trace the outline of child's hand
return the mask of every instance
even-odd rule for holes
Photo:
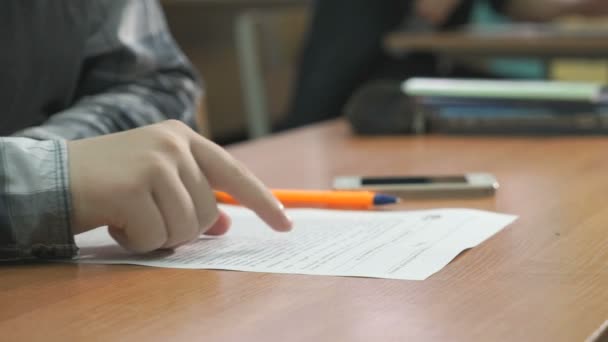
[[[217,207],[213,189],[222,190],[232,194],[239,202],[253,210],[276,231],[288,231],[291,227],[291,223],[284,213],[281,205],[258,179],[219,146],[202,137],[179,121],[167,121],[162,123],[110,135],[68,142],[73,215],[73,230],[75,234],[108,224],[110,233],[117,242],[127,249],[137,252],[146,252],[161,248],[173,248],[197,238],[201,234],[223,234],[229,227],[230,221]]]

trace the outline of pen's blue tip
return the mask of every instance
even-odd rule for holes
[[[374,197],[374,205],[381,205],[394,204],[398,202],[399,201],[397,197],[388,195],[380,194],[376,194]]]

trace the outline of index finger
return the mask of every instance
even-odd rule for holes
[[[241,204],[251,209],[273,229],[279,231],[290,231],[292,223],[285,213],[283,206],[272,194],[266,186],[238,161],[221,147],[206,139],[200,137],[192,142],[191,148],[193,155],[201,170],[214,188],[224,191],[232,195]]]

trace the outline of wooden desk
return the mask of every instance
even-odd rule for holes
[[[572,57],[595,58],[608,58],[608,37],[604,35],[577,35],[539,34],[516,31],[512,33],[492,34],[476,34],[468,32],[411,33],[403,32],[396,32],[386,36],[385,45],[388,50],[395,52],[413,51],[422,52],[431,52],[453,56],[494,56],[529,57]]]
[[[133,266],[39,265],[2,267],[0,278],[0,339],[8,341],[44,340],[179,341],[499,341],[581,341],[595,330],[608,316],[608,138],[481,138],[445,137],[353,138],[343,123],[339,121],[233,147],[229,149],[271,186],[326,187],[337,174],[448,173],[479,170],[493,172],[502,184],[495,198],[468,200],[409,202],[402,204],[405,209],[451,206],[480,208],[521,215],[517,221],[478,247],[464,253],[443,270],[426,281],[411,281],[150,268]]]

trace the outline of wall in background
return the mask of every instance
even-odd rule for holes
[[[212,138],[221,143],[231,142],[245,138],[246,123],[234,37],[234,24],[237,17],[243,10],[250,9],[238,4],[233,5],[211,1],[167,1],[163,3],[169,25],[174,37],[199,71],[205,82],[210,133]],[[270,65],[269,72],[265,75],[268,79],[269,106],[274,120],[278,120],[285,110],[291,88],[284,85],[291,84],[293,69],[291,65],[284,63],[279,65]],[[278,22],[282,26],[275,37],[282,41],[288,40],[292,36],[298,37],[300,28],[292,34],[290,22]],[[270,50],[267,39],[263,43],[265,53],[274,52],[274,56],[281,56],[281,47]],[[307,11],[306,5],[299,8],[289,10],[301,11],[303,16]],[[264,58],[266,68],[273,59]],[[272,8],[266,5],[266,9]]]

